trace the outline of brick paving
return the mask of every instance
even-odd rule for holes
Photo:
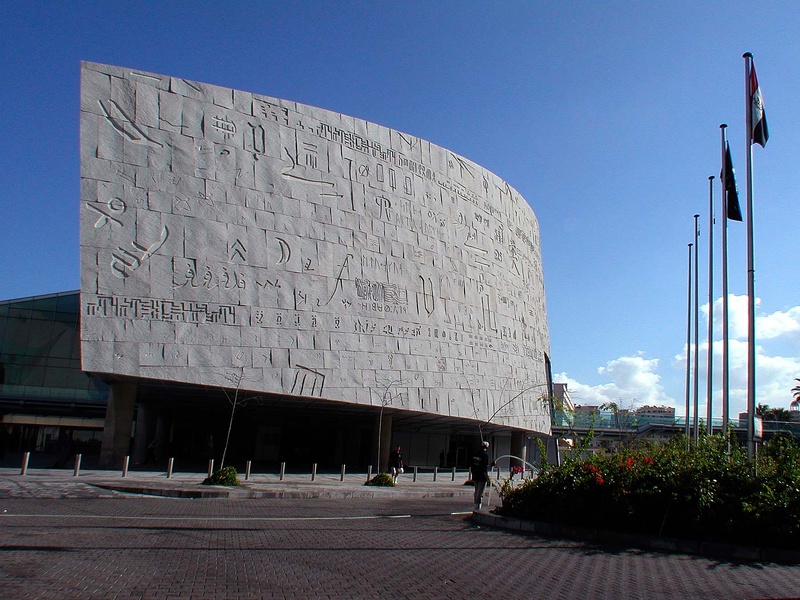
[[[392,490],[393,495],[356,497],[354,487],[339,487],[339,497],[177,499],[145,497],[109,491],[86,483],[40,476],[36,481],[0,473],[0,598],[573,598],[784,598],[800,596],[800,566],[716,561],[701,557],[598,547],[578,542],[539,538],[478,526],[461,512],[470,508],[469,495],[433,495],[431,485]],[[333,495],[337,487],[329,482],[324,487]]]

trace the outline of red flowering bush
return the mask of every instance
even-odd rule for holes
[[[689,444],[682,435],[665,444],[625,449],[615,453],[568,459],[560,466],[546,465],[537,478],[508,491],[498,512],[508,516],[602,529],[670,537],[681,537],[786,547],[800,547],[800,446],[791,439],[777,438],[764,445],[756,462],[751,463],[742,448],[725,449],[725,440],[718,436],[706,437],[697,444]]]
[[[594,478],[596,485],[602,485],[606,482],[602,475],[600,468],[595,465],[585,465],[586,470],[588,470]]]

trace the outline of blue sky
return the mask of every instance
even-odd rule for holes
[[[800,245],[798,241],[800,178],[800,2],[780,2],[374,2],[15,2],[4,4],[0,30],[0,131],[4,142],[0,157],[0,299],[78,289],[79,158],[78,153],[79,62],[87,60],[177,76],[288,99],[352,115],[425,138],[486,166],[519,190],[535,211],[541,227],[553,367],[559,381],[567,381],[577,403],[659,404],[684,409],[686,316],[687,244],[693,240],[693,214],[701,213],[700,295],[707,299],[708,176],[720,174],[720,123],[726,122],[742,196],[745,170],[743,52],[753,52],[772,134],[766,149],[754,148],[755,242],[758,347],[757,402],[788,408],[795,377],[800,377]],[[743,411],[746,385],[746,258],[744,226],[729,225],[729,280],[731,299],[731,413]],[[705,344],[701,349],[701,415],[705,414]],[[700,316],[701,343],[706,344],[705,312]],[[719,385],[715,385],[715,415],[719,415]],[[721,295],[718,265],[714,298]]]

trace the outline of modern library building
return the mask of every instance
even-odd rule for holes
[[[267,465],[385,467],[390,446],[401,445],[408,465],[463,467],[484,438],[492,442],[494,455],[533,456],[537,437],[550,441],[552,385],[539,227],[532,209],[513,187],[479,165],[420,138],[348,116],[276,98],[125,68],[84,62],[81,81],[80,291],[0,302],[0,412],[6,451],[57,451],[63,442],[84,447],[103,466],[118,466],[126,455],[140,465],[172,457],[190,462],[219,458],[225,446],[229,464],[250,460]]]

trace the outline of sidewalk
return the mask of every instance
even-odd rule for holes
[[[435,482],[432,473],[419,473],[415,482],[412,474],[403,474],[394,488],[365,486],[366,473],[346,474],[342,480],[341,474],[318,473],[312,482],[311,474],[286,474],[282,481],[278,473],[252,474],[246,481],[243,474],[239,474],[241,486],[235,487],[202,485],[208,473],[173,473],[169,479],[164,471],[129,471],[124,478],[121,471],[99,470],[82,470],[76,478],[72,469],[28,469],[26,475],[20,475],[20,468],[0,468],[0,498],[68,498],[117,497],[123,494],[137,494],[181,498],[389,498],[462,497],[469,501],[473,493],[472,487],[464,485],[466,473],[457,473],[454,482],[450,472],[439,473]]]
[[[173,473],[169,479],[164,471],[129,471],[124,478],[120,471],[98,470],[82,470],[77,478],[71,469],[29,469],[26,475],[20,475],[20,468],[0,468],[0,499],[70,499],[123,498],[132,494],[169,498],[244,499],[271,498],[305,499],[320,498],[338,499],[437,498],[462,498],[466,507],[471,511],[473,487],[464,485],[466,473],[457,473],[454,481],[450,472],[439,473],[435,482],[432,473],[419,473],[415,482],[412,474],[404,474],[395,488],[365,486],[366,473],[346,475],[326,473],[317,475],[313,481],[310,474],[286,474],[282,481],[278,473],[255,474],[248,481],[241,475],[241,486],[234,487],[202,485],[207,473]],[[800,551],[745,547],[728,544],[657,538],[512,519],[490,513],[491,507],[499,501],[496,492],[488,488],[483,510],[472,512],[472,518],[477,524],[548,538],[570,539],[650,551],[716,557],[728,560],[752,562],[800,563]]]

